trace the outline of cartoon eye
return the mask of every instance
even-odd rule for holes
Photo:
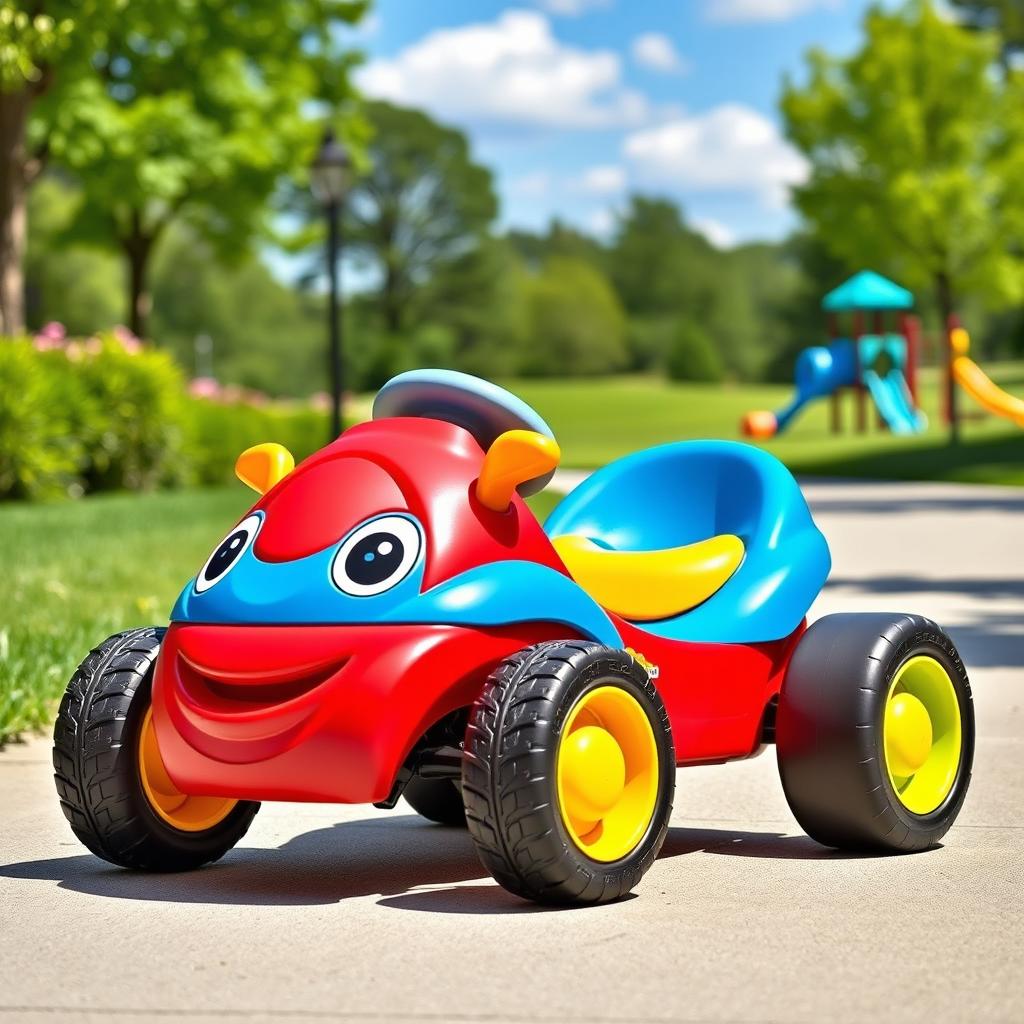
[[[242,521],[220,544],[209,558],[196,578],[195,585],[196,592],[201,593],[219,582],[230,570],[253,541],[258,533],[264,518],[257,514],[252,514]]]
[[[412,520],[399,516],[383,516],[362,524],[343,542],[334,559],[331,570],[332,578],[336,586],[345,593],[354,596],[372,596],[389,590],[406,577],[418,559],[422,545],[420,530]]]

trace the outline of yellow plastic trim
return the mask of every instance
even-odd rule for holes
[[[592,860],[611,863],[628,855],[642,841],[655,812],[659,783],[658,754],[653,729],[641,705],[632,695],[616,686],[602,686],[583,695],[569,712],[556,753],[557,796],[562,821],[574,844]]]
[[[500,434],[487,451],[476,486],[476,495],[481,504],[494,511],[504,511],[509,508],[515,489],[524,482],[543,476],[556,468],[560,460],[560,448],[554,439],[533,431],[517,429]]]
[[[265,493],[291,472],[295,465],[294,458],[285,446],[272,442],[267,442],[250,447],[239,455],[235,465],[236,476],[249,487],[261,494]]]
[[[143,721],[139,739],[138,758],[139,775],[144,794],[151,808],[161,819],[174,828],[186,832],[200,832],[216,826],[227,817],[237,804],[237,800],[218,797],[190,796],[181,793],[170,780],[158,748],[152,716],[152,708],[148,708]]]
[[[952,790],[960,765],[962,742],[962,723],[959,703],[953,683],[944,667],[932,657],[921,655],[910,659],[899,668],[888,692],[884,714],[883,741],[885,761],[889,779],[901,803],[914,814],[927,814],[938,808]]]
[[[680,614],[696,606],[714,594],[733,574],[743,560],[744,544],[738,536],[725,534],[685,546],[652,551],[616,551],[602,548],[583,536],[569,535],[553,538],[553,545],[572,576],[601,606],[629,620],[656,620]]]

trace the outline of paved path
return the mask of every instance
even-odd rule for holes
[[[673,826],[661,858],[633,897],[615,906],[565,911],[536,910],[507,895],[484,875],[464,834],[425,825],[405,810],[303,806],[264,806],[243,846],[215,867],[187,876],[140,877],[108,868],[77,847],[59,812],[51,785],[45,741],[7,748],[0,762],[0,1021],[222,1020],[481,1021],[1020,1021],[1024,1002],[1024,555],[1024,492],[966,487],[814,483],[806,489],[834,551],[834,579],[813,610],[885,608],[923,612],[947,624],[961,647],[975,686],[980,731],[973,788],[959,822],[937,851],[896,858],[848,858],[829,852],[802,836],[785,805],[771,753],[750,762],[680,772]]]

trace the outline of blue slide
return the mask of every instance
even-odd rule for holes
[[[923,414],[913,408],[911,396],[903,374],[899,369],[893,368],[881,376],[873,370],[864,370],[863,381],[884,420],[893,434],[911,434],[920,432],[927,423]]]
[[[850,339],[839,339],[827,347],[810,347],[799,352],[795,368],[795,394],[786,406],[774,413],[768,411],[748,413],[743,422],[743,430],[748,436],[767,438],[784,431],[810,401],[831,394],[840,388],[854,386],[860,380],[868,391],[881,416],[893,433],[902,435],[916,433],[924,429],[927,421],[919,410],[915,410],[903,370],[906,358],[905,341],[901,335],[864,336],[860,339],[859,358],[862,365],[858,375],[858,349]]]

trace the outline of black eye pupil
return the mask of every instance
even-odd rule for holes
[[[404,547],[401,540],[394,534],[387,532],[377,532],[369,535],[360,540],[347,555],[345,562],[345,571],[350,580],[358,584],[367,586],[381,583],[390,577],[401,565],[404,555]]]
[[[203,574],[204,578],[209,581],[215,580],[230,568],[248,538],[248,533],[243,530],[238,530],[225,539],[212,556]]]

